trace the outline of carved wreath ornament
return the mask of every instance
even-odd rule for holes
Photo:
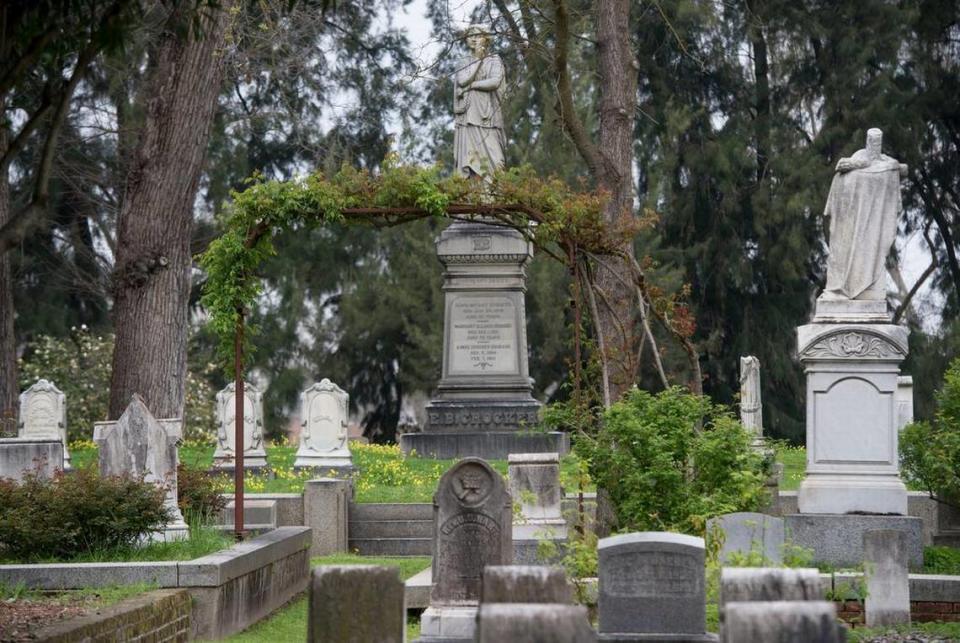
[[[804,357],[868,357],[879,358],[896,357],[903,354],[901,350],[889,342],[877,336],[855,331],[849,331],[823,337],[804,351]]]

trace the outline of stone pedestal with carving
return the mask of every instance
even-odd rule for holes
[[[62,469],[67,470],[71,469],[70,456],[67,446],[68,439],[67,430],[66,397],[64,393],[57,388],[54,383],[44,379],[40,379],[20,395],[20,417],[18,431],[20,438],[39,440],[59,440],[62,445]]]
[[[799,512],[803,514],[907,514],[907,491],[899,475],[898,444],[898,386],[899,366],[908,353],[908,331],[903,327],[887,323],[841,323],[819,322],[819,314],[812,323],[798,328],[798,353],[807,375],[807,471],[798,495]]]
[[[243,423],[244,457],[243,468],[247,471],[259,472],[267,467],[267,456],[264,445],[263,434],[263,407],[262,394],[252,383],[244,382],[244,412]],[[224,389],[217,393],[216,400],[217,424],[217,443],[213,458],[213,466],[215,470],[229,472],[235,471],[236,445],[235,417],[236,405],[235,385],[232,381]]]
[[[525,268],[532,256],[532,244],[515,229],[479,222],[458,222],[446,229],[437,240],[438,258],[445,267],[444,284],[445,301],[442,376],[433,399],[427,406],[427,423],[423,433],[413,433],[401,435],[401,449],[439,458],[474,456],[505,459],[509,453],[554,452],[567,453],[570,442],[565,434],[532,431],[538,423],[541,404],[531,396],[532,383],[529,377],[525,320]]]
[[[353,469],[351,454],[348,444],[348,411],[349,395],[328,379],[324,378],[320,383],[316,383],[301,393],[301,427],[300,444],[294,465],[295,469],[310,469],[317,470],[326,475],[348,475]]]

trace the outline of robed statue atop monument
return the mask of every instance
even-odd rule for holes
[[[489,41],[487,33],[480,26],[471,26],[466,33],[466,42],[472,56],[459,62],[454,75],[454,114],[455,118],[454,151],[456,171],[467,177],[485,177],[504,164],[505,139],[501,104],[504,82],[504,68],[500,57],[488,52]]]
[[[900,186],[901,176],[905,175],[907,166],[881,153],[882,131],[873,127],[867,132],[866,147],[858,151],[852,157],[841,158],[837,164],[826,205],[824,215],[830,217],[829,255],[827,267],[827,282],[821,300],[862,300],[885,301],[885,263],[896,235],[898,218],[902,210]]]

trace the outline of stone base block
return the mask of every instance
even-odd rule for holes
[[[265,453],[263,454],[245,454],[243,467],[245,471],[260,474],[263,470],[268,468],[268,464]],[[233,472],[235,469],[235,459],[232,457],[215,457],[213,462],[212,469],[218,472]]]
[[[885,299],[879,300],[864,300],[832,299],[822,296],[816,300],[815,314],[813,319],[813,323],[854,323],[858,322],[869,323],[889,323],[891,318],[887,308],[887,303]]]
[[[462,433],[408,433],[400,436],[401,450],[407,454],[414,450],[417,455],[440,459],[449,459],[473,456],[489,459],[506,459],[510,453],[526,453],[557,452],[564,455],[570,452],[570,440],[568,434],[560,432],[516,432]]]
[[[652,643],[711,643],[719,641],[718,636],[712,633],[696,634],[642,633],[599,633],[597,641],[617,643],[639,642]]]
[[[881,529],[893,529],[907,532],[910,569],[921,569],[923,564],[922,520],[917,517],[873,515],[790,514],[784,516],[786,537],[792,544],[814,550],[814,563],[824,563],[839,567],[858,567],[863,561],[863,532]]]
[[[830,475],[809,473],[801,484],[798,494],[798,505],[800,513],[819,514],[844,514],[855,512],[874,514],[889,514],[908,515],[907,490],[903,482],[895,475]]]
[[[534,398],[518,399],[433,399],[426,405],[427,419],[425,430],[426,433],[487,432],[501,432],[528,431],[539,425],[539,415],[542,405]]]
[[[299,472],[308,470],[314,472],[318,477],[341,478],[349,477],[355,470],[353,463],[349,460],[336,462],[332,461],[314,461],[312,462],[302,461],[298,458],[294,465],[294,470]]]
[[[421,637],[417,640],[426,643],[438,643],[468,641],[473,641],[476,627],[477,606],[461,606],[453,607],[441,606],[437,607],[431,606],[421,614]]]
[[[21,481],[25,472],[40,470],[44,476],[51,476],[55,469],[62,469],[64,465],[64,451],[62,442],[58,439],[4,438],[0,441],[0,478],[10,478],[16,481]]]

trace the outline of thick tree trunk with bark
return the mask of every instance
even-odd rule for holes
[[[2,252],[0,256],[0,424],[9,417],[15,417],[17,412],[18,398],[18,380],[16,346],[16,339],[14,329],[14,319],[13,278],[9,252]],[[6,167],[0,174],[0,228],[7,221],[10,215],[9,183]],[[0,127],[0,156],[6,148],[6,139],[5,130]],[[0,103],[0,113],[3,113],[2,101]],[[5,429],[11,428],[3,424]]]
[[[606,221],[614,230],[633,217],[634,199],[632,173],[635,114],[637,105],[637,65],[630,41],[630,0],[603,0],[595,4],[597,31],[600,92],[600,110],[599,149],[601,161],[595,178],[600,186],[610,192],[611,197],[604,214]],[[601,294],[601,302],[598,307],[600,331],[605,341],[610,387],[610,398],[615,401],[636,382],[638,365],[639,325],[636,318],[638,309],[637,290],[632,284],[630,260],[611,257],[596,272],[596,284]],[[632,245],[625,239],[624,251],[632,255]]]
[[[140,394],[157,417],[180,417],[183,411],[187,362],[188,302],[191,283],[190,239],[193,228],[193,207],[222,79],[222,60],[230,1],[217,10],[211,10],[202,22],[203,34],[198,39],[183,15],[172,15],[151,51],[147,82],[141,95],[146,119],[130,163],[118,224],[116,264],[113,277],[115,341],[109,415],[118,419],[134,393]]]

